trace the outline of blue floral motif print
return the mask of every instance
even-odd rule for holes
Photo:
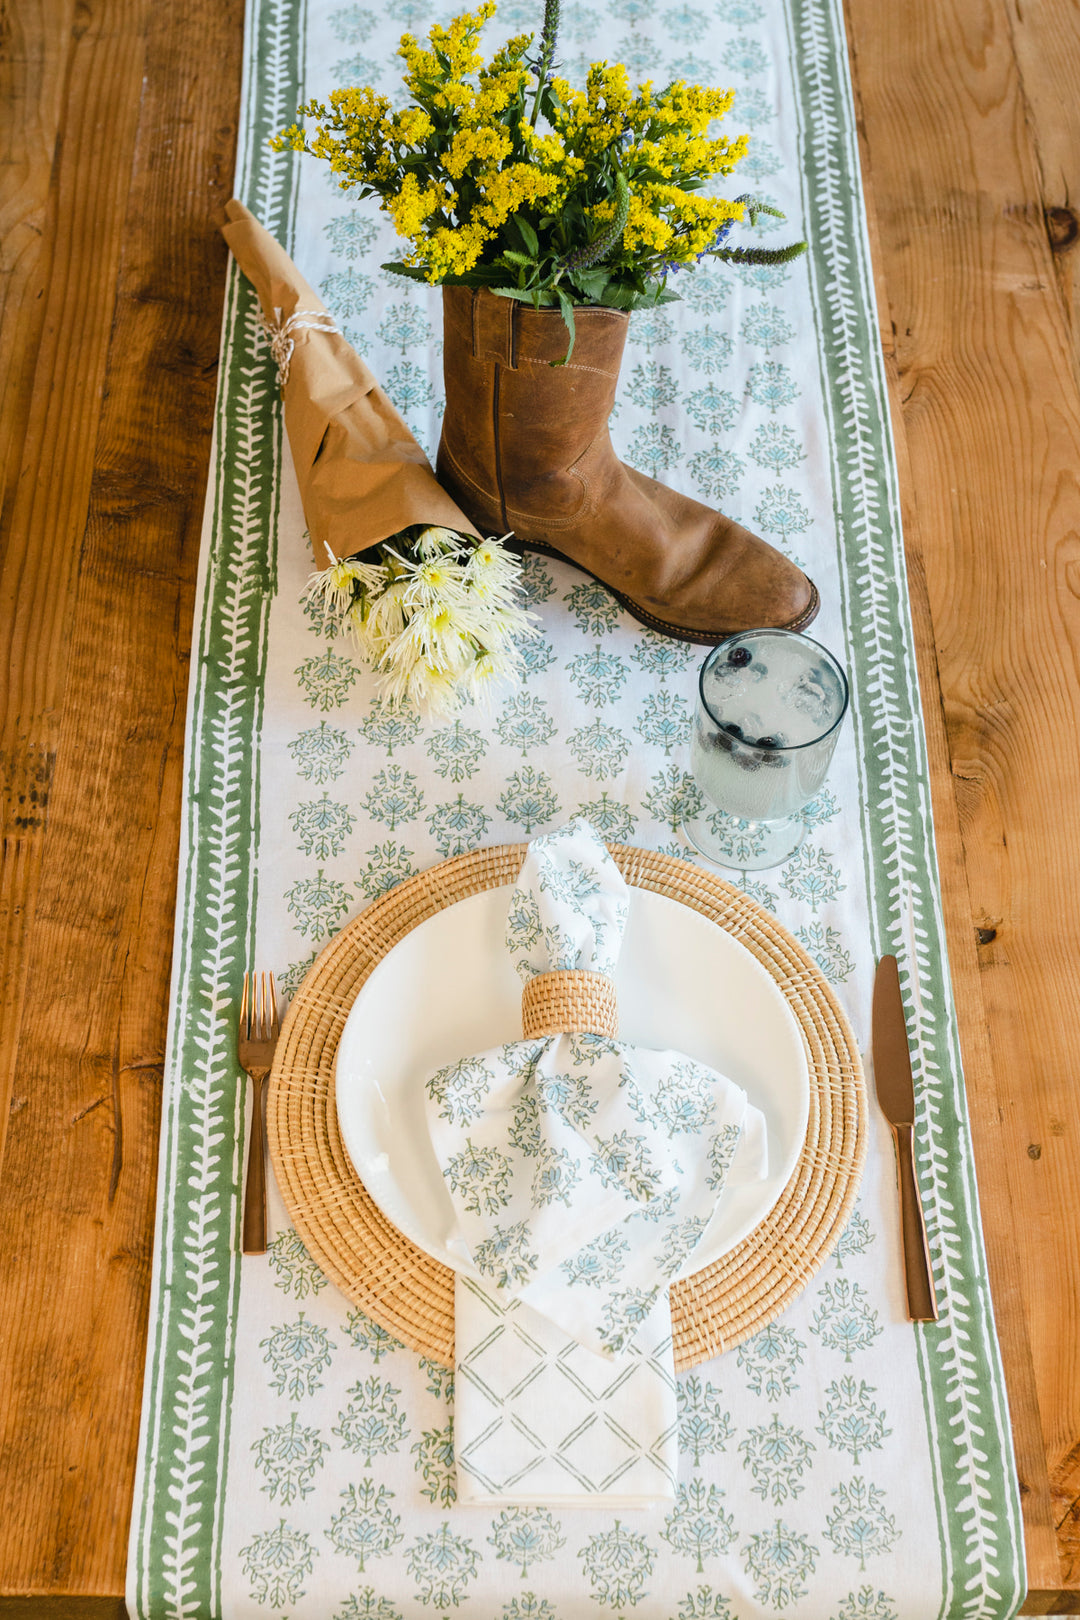
[[[755,519],[759,527],[766,533],[778,535],[785,542],[790,535],[804,532],[812,521],[807,508],[798,495],[793,491],[778,485],[766,489],[755,511]]]
[[[388,306],[376,331],[376,335],[380,341],[390,347],[397,348],[403,357],[410,348],[417,348],[427,345],[431,339],[432,331],[430,323],[416,307],[408,302]]]
[[[875,1388],[849,1375],[831,1384],[825,1392],[826,1405],[820,1413],[821,1424],[818,1430],[833,1449],[849,1452],[854,1464],[858,1466],[862,1452],[881,1449],[883,1441],[893,1432],[885,1424],[885,1415],[870,1398]]]
[[[417,784],[416,776],[399,765],[391,764],[374,775],[371,787],[362,804],[371,819],[384,823],[393,831],[401,823],[417,819],[424,807],[424,794]]]
[[[705,1584],[698,1587],[697,1592],[689,1592],[679,1604],[676,1620],[731,1620],[729,1600],[709,1585]]]
[[[426,750],[438,774],[456,783],[468,779],[478,770],[486,750],[486,742],[479,731],[466,727],[460,719],[456,719],[447,728],[433,733],[427,740]]]
[[[866,1348],[884,1331],[878,1321],[878,1311],[869,1307],[865,1290],[857,1284],[843,1278],[833,1283],[826,1283],[819,1296],[820,1304],[814,1315],[810,1331],[817,1335],[823,1347],[843,1351],[845,1361],[849,1362],[856,1351]]]
[[[241,1550],[244,1571],[248,1578],[252,1597],[260,1604],[269,1603],[272,1608],[280,1609],[299,1600],[304,1591],[303,1578],[312,1572],[315,1554],[308,1533],[290,1528],[283,1518],[276,1529],[255,1535],[250,1543]]]
[[[388,1555],[403,1538],[400,1514],[394,1514],[391,1507],[396,1493],[368,1478],[357,1485],[350,1485],[340,1493],[346,1505],[332,1519],[326,1535],[337,1551],[356,1560],[359,1571],[364,1573],[368,1560]]]
[[[892,1600],[882,1591],[875,1592],[873,1587],[868,1584],[860,1587],[858,1593],[850,1592],[840,1606],[833,1620],[898,1620],[895,1606]]]
[[[414,852],[393,840],[388,840],[367,852],[367,861],[361,876],[354,885],[369,900],[375,900],[414,874]]]
[[[577,584],[563,597],[574,618],[578,629],[584,634],[591,636],[602,636],[617,627],[621,614],[619,603],[609,590],[599,581],[588,579]]]
[[[628,1531],[617,1518],[611,1530],[591,1537],[578,1554],[585,1574],[590,1578],[593,1600],[616,1609],[636,1605],[647,1595],[644,1583],[653,1570],[656,1554],[643,1535]]]
[[[436,806],[426,819],[439,853],[445,857],[463,854],[481,844],[491,819],[480,805],[467,803],[460,792],[456,799]]]
[[[733,350],[732,339],[724,332],[706,325],[688,334],[683,341],[683,350],[685,357],[691,366],[709,376],[724,369],[730,361]]]
[[[695,1560],[697,1573],[702,1573],[706,1559],[716,1558],[725,1553],[737,1538],[733,1517],[722,1506],[724,1493],[716,1484],[707,1484],[703,1479],[695,1478],[688,1483],[678,1485],[675,1508],[667,1517],[661,1535],[676,1552]]]
[[[569,736],[568,745],[582,774],[603,781],[618,775],[622,770],[629,748],[629,742],[622,732],[597,718],[588,725],[580,728]]]
[[[663,407],[674,404],[678,398],[678,389],[670,367],[650,361],[635,366],[626,390],[627,395],[636,405],[653,413]]]
[[[630,1249],[629,1242],[615,1229],[610,1229],[586,1245],[562,1264],[561,1269],[571,1283],[600,1288],[607,1285],[615,1280]]]
[[[275,1235],[267,1247],[267,1257],[270,1269],[278,1274],[274,1284],[286,1294],[302,1301],[309,1293],[314,1295],[326,1286],[328,1279],[312,1259],[295,1230],[289,1226]]]
[[[856,1208],[839,1238],[832,1252],[832,1258],[839,1270],[843,1270],[844,1261],[862,1254],[875,1240],[875,1236],[865,1216]]]
[[[656,819],[669,825],[676,832],[684,816],[688,818],[701,814],[705,807],[705,801],[692,775],[673,763],[664,767],[651,778],[652,787],[643,797],[643,807]]]
[[[342,1439],[345,1449],[362,1455],[366,1467],[371,1467],[374,1458],[396,1452],[407,1434],[407,1421],[404,1413],[400,1411],[394,1399],[401,1391],[373,1375],[360,1381],[347,1391],[349,1405],[339,1416],[339,1422],[331,1431]]]
[[[640,425],[634,432],[626,453],[626,458],[630,465],[651,477],[656,478],[682,460],[683,452],[672,428],[668,424],[649,423]]]
[[[529,1249],[529,1232],[527,1222],[521,1221],[506,1227],[494,1226],[494,1236],[477,1244],[472,1258],[481,1274],[491,1278],[497,1288],[503,1289],[524,1283],[537,1266],[537,1256]]]
[[[423,1480],[419,1493],[433,1504],[445,1509],[453,1506],[457,1498],[452,1418],[445,1427],[422,1432],[420,1440],[411,1447],[411,1453],[416,1459],[414,1466]]]
[[[798,929],[797,938],[832,983],[843,983],[854,970],[854,962],[850,954],[842,947],[842,936],[839,931],[816,922]]]
[[[392,757],[394,748],[408,746],[415,741],[421,728],[421,721],[419,716],[400,706],[391,704],[377,695],[372,701],[367,715],[359,728],[360,734],[370,746],[384,750],[388,757]]]
[[[627,666],[618,655],[606,653],[599,644],[592,652],[580,654],[567,665],[567,672],[584,702],[598,708],[617,700],[628,674]]]
[[[557,1552],[566,1545],[565,1538],[560,1535],[561,1525],[546,1508],[511,1508],[502,1511],[491,1527],[492,1533],[486,1540],[495,1550],[497,1559],[519,1566],[522,1580],[527,1576],[530,1565],[554,1559]]]
[[[350,901],[346,888],[339,880],[326,877],[321,867],[314,878],[298,879],[285,894],[289,913],[297,919],[293,927],[303,936],[317,937],[331,934],[338,920],[349,910]]]
[[[806,1344],[786,1325],[771,1323],[737,1349],[737,1365],[747,1370],[747,1387],[753,1393],[775,1400],[798,1389],[799,1385],[795,1377],[795,1369],[802,1364]]]
[[[350,1311],[346,1320],[346,1332],[354,1346],[369,1353],[377,1366],[385,1355],[406,1347],[385,1328],[357,1308]]]
[[[260,1348],[267,1350],[264,1360],[273,1370],[271,1388],[295,1401],[313,1393],[323,1385],[319,1375],[329,1365],[332,1352],[336,1347],[329,1339],[326,1329],[305,1319],[302,1311],[297,1320],[273,1329],[268,1337],[260,1341]]]
[[[581,1161],[573,1159],[566,1149],[558,1149],[542,1145],[537,1156],[531,1186],[531,1197],[535,1207],[542,1208],[557,1201],[569,1208],[571,1192],[581,1179]]]
[[[468,1138],[465,1149],[451,1157],[442,1172],[453,1191],[460,1194],[463,1208],[477,1214],[492,1214],[507,1206],[513,1169],[513,1161],[493,1147],[478,1147]]]
[[[580,1131],[587,1130],[599,1105],[598,1099],[593,1095],[588,1083],[581,1075],[572,1073],[559,1073],[552,1075],[542,1075],[538,1081],[538,1094],[542,1106],[557,1113]]]
[[[735,452],[715,446],[699,451],[690,459],[690,471],[698,488],[706,497],[718,502],[726,501],[737,492],[745,470],[744,462]]]
[[[857,1475],[849,1484],[840,1484],[831,1492],[838,1506],[828,1515],[825,1536],[839,1554],[859,1558],[860,1570],[865,1570],[867,1557],[888,1552],[901,1533],[896,1526],[895,1517],[887,1513],[883,1506],[884,1492]]]
[[[713,1073],[703,1066],[686,1059],[672,1063],[667,1073],[657,1086],[653,1100],[653,1118],[666,1129],[669,1140],[680,1134],[700,1134],[712,1119],[716,1104],[716,1083]]]
[[[747,1574],[755,1583],[755,1595],[759,1601],[781,1611],[808,1593],[807,1577],[814,1572],[819,1551],[806,1537],[777,1519],[772,1528],[749,1537],[744,1548],[744,1566]]]
[[[330,14],[327,20],[329,29],[341,43],[348,46],[362,44],[369,36],[376,24],[376,16],[370,11],[357,4],[351,4]]]
[[[799,390],[786,366],[776,361],[765,361],[756,364],[749,369],[745,391],[755,403],[773,412],[792,402],[798,396]]]
[[[324,791],[321,799],[302,803],[289,818],[302,853],[323,860],[340,855],[357,819],[345,804],[329,801],[328,793]]]
[[[663,690],[647,695],[634,727],[645,743],[663,748],[665,754],[670,755],[672,748],[686,746],[690,737],[691,717],[684,698],[673,692]]]
[[[265,1429],[261,1437],[251,1445],[257,1467],[268,1481],[262,1488],[274,1500],[279,1500],[287,1507],[298,1497],[302,1498],[313,1490],[316,1470],[324,1465],[324,1455],[330,1448],[317,1429],[297,1426],[298,1414],[293,1412],[287,1425]]]
[[[373,1587],[364,1587],[359,1593],[350,1594],[345,1603],[334,1615],[333,1620],[403,1620],[402,1616],[386,1598],[378,1597]]]
[[[760,425],[748,451],[750,458],[766,471],[776,475],[794,469],[805,457],[805,452],[799,444],[793,430],[788,426],[772,420]]]
[[[657,1286],[649,1289],[634,1288],[612,1291],[603,1307],[603,1324],[599,1329],[599,1336],[604,1345],[614,1354],[619,1353],[632,1341],[638,1328],[646,1321],[660,1294],[661,1289]]]
[[[730,1411],[721,1411],[721,1391],[709,1381],[704,1382],[696,1373],[681,1377],[677,1385],[680,1451],[691,1456],[695,1467],[700,1467],[703,1455],[723,1452],[734,1431]]]
[[[802,1476],[811,1463],[811,1453],[817,1448],[796,1428],[780,1424],[779,1413],[774,1413],[769,1423],[751,1429],[738,1449],[754,1482],[750,1487],[753,1492],[777,1506],[804,1490]]]
[[[346,270],[330,273],[320,284],[319,290],[327,306],[341,322],[363,313],[370,301],[374,288],[373,280],[350,266]]]
[[[343,731],[333,728],[324,720],[314,729],[303,732],[288,746],[300,775],[318,785],[337,779],[343,772],[354,745]]]
[[[675,640],[647,630],[640,635],[636,644],[631,651],[631,656],[641,669],[657,676],[662,686],[669,674],[681,672],[686,669],[695,661],[696,649],[692,644]]]
[[[497,807],[507,819],[522,826],[526,835],[530,835],[535,827],[553,819],[559,811],[559,802],[547,773],[526,765],[522,770],[511,775],[504,791],[497,802]]]
[[[508,698],[496,727],[496,732],[501,742],[507,746],[519,750],[524,758],[534,749],[541,747],[557,734],[555,724],[548,712],[545,699],[525,693],[520,693]]]
[[[624,1130],[607,1139],[597,1138],[595,1144],[596,1162],[601,1179],[606,1186],[619,1186],[628,1191],[635,1200],[647,1201],[653,1198],[661,1179],[661,1171],[651,1162],[645,1137]]]
[[[709,1146],[707,1159],[709,1171],[706,1181],[707,1187],[718,1189],[723,1186],[729,1172],[742,1133],[741,1126],[728,1122],[715,1134]]]
[[[549,1601],[531,1592],[524,1592],[520,1596],[510,1599],[503,1610],[501,1620],[558,1620],[555,1609]]]
[[[765,349],[767,353],[773,348],[791,341],[795,334],[794,330],[783,316],[779,309],[768,305],[760,304],[751,307],[744,318],[740,330],[747,341]]]
[[[637,815],[626,806],[610,798],[607,791],[603,789],[600,799],[578,806],[578,814],[590,821],[597,831],[613,841],[627,842],[633,835],[638,819]]]
[[[846,888],[829,855],[818,847],[804,843],[784,868],[781,883],[793,899],[805,902],[814,910],[832,899]]]
[[[708,1218],[701,1216],[691,1216],[668,1227],[658,1262],[665,1277],[673,1277],[697,1246],[708,1224]]]
[[[491,1070],[477,1058],[464,1058],[439,1070],[428,1078],[426,1085],[427,1094],[440,1103],[440,1116],[457,1125],[468,1125],[480,1117],[493,1076]]]
[[[330,648],[324,654],[304,660],[295,672],[300,686],[308,702],[314,707],[326,712],[344,703],[360,672],[350,659],[339,656]]]

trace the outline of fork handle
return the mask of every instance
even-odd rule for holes
[[[252,1082],[252,1104],[247,1171],[245,1183],[242,1237],[242,1249],[245,1254],[261,1254],[266,1252],[266,1207],[265,1142],[263,1112],[263,1088],[268,1069],[249,1071]]]

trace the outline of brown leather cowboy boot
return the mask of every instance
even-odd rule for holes
[[[565,355],[569,337],[561,313],[466,288],[444,288],[444,362],[446,409],[437,461],[438,480],[483,533],[513,533],[522,546],[562,558],[603,582],[638,620],[661,633],[705,645],[754,626],[805,629],[820,606],[816,588],[788,559],[740,525],[630,468],[616,458],[607,429],[629,322],[625,313],[600,307],[575,309],[576,343],[568,365],[551,366]]]

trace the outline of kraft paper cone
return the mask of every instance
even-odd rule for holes
[[[434,525],[477,536],[477,530],[438,483],[426,455],[368,367],[340,333],[294,325],[288,335],[294,342],[283,392],[286,427],[317,568],[323,569],[335,558],[348,557],[415,524]],[[298,312],[327,314],[325,307],[281,247],[244,205],[233,199],[225,206],[229,221],[221,230],[242,271],[254,286],[267,321],[277,328]]]

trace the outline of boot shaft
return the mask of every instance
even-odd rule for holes
[[[624,313],[597,307],[576,310],[576,341],[570,362],[562,365],[570,340],[561,312],[464,288],[445,288],[444,293],[444,367],[446,406],[440,455],[492,499],[505,503],[504,468],[509,472],[514,490],[510,505],[522,509],[568,514],[580,508],[583,488],[570,471],[600,436],[607,442],[607,421],[614,403],[629,320]],[[505,510],[497,521],[509,527]]]

